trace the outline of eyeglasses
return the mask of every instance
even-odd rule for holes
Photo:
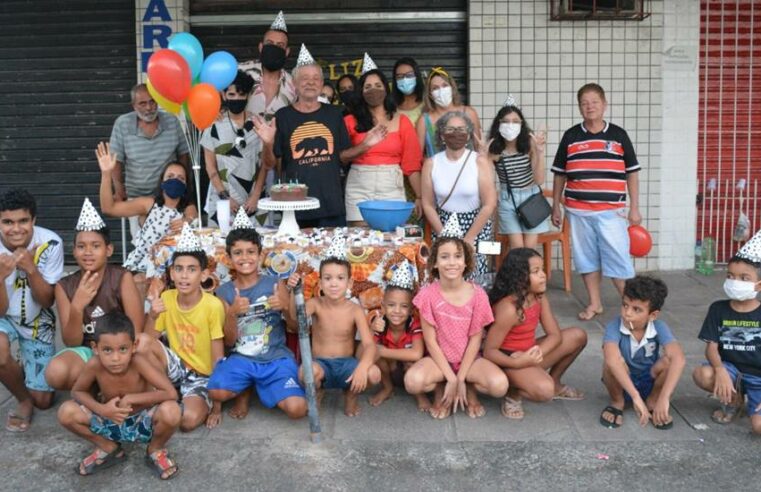
[[[467,127],[452,127],[448,126],[443,128],[443,132],[446,134],[464,134],[468,133],[468,131]]]
[[[415,79],[416,77],[414,71],[408,71],[410,72],[396,74],[395,77],[396,80],[411,79]]]

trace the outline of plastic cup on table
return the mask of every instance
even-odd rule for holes
[[[230,222],[231,209],[230,208],[230,200],[219,200],[217,203],[217,222],[219,225],[220,229],[223,234],[229,233],[231,227]]]

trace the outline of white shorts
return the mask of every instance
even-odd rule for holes
[[[360,211],[355,204],[368,200],[395,200],[406,201],[403,172],[398,164],[368,165],[352,165],[347,178],[345,195],[346,221],[363,221]]]

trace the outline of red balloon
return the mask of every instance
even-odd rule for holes
[[[219,113],[221,106],[221,100],[218,92],[216,88],[210,84],[204,83],[200,83],[192,87],[187,99],[187,106],[192,121],[198,129],[203,130],[210,126],[216,119]]]
[[[191,73],[188,64],[180,54],[170,49],[160,49],[151,55],[147,67],[148,78],[150,79],[153,86],[162,96],[171,101],[180,104],[187,98],[191,87]]]
[[[652,245],[652,238],[649,232],[641,225],[632,225],[628,227],[628,231],[630,242],[630,255],[637,257],[644,257],[651,251]]]

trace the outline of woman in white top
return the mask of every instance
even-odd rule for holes
[[[440,233],[451,213],[456,213],[461,227],[465,233],[464,240],[477,249],[479,241],[492,239],[492,226],[490,218],[496,207],[497,200],[494,179],[493,167],[488,158],[469,148],[468,143],[473,144],[474,125],[468,115],[461,111],[453,111],[444,114],[436,122],[435,140],[443,144],[444,150],[425,160],[422,171],[422,204],[426,219],[430,223],[433,235]],[[475,274],[480,276],[487,272],[486,256],[478,254]]]

